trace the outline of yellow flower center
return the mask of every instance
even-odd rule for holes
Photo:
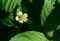
[[[24,15],[20,15],[19,18],[20,20],[24,20],[25,19]]]

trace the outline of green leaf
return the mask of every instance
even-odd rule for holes
[[[47,33],[48,38],[49,37],[53,37],[53,34],[55,30],[53,30],[48,32]]]
[[[17,28],[19,27],[15,25],[9,18],[4,18],[6,19],[1,20],[1,24],[9,27],[15,26],[13,27]]]
[[[60,29],[60,25],[58,25],[57,29],[56,27],[57,30]]]
[[[2,19],[2,23],[0,24],[11,27],[13,25],[9,24],[3,20]]]
[[[43,33],[35,31],[28,31],[17,35],[10,39],[10,41],[49,41],[44,35]]]
[[[1,24],[3,25],[10,26],[10,27],[14,25],[13,24],[12,21],[8,18],[4,18],[6,19],[1,20]]]
[[[58,0],[58,1],[60,5],[60,0]]]
[[[5,10],[7,11],[11,2],[11,0],[6,0],[6,5],[4,2],[5,6]]]
[[[44,21],[45,22],[47,17],[49,16],[51,12],[54,8],[54,5],[56,0],[44,0],[44,4],[41,12],[41,21],[42,25],[44,25]]]
[[[13,10],[17,5],[17,4],[21,2],[18,0],[12,0],[11,5],[10,3],[9,11]]]
[[[21,1],[22,0],[1,0],[0,2],[2,3],[0,5],[3,7],[1,8],[5,10],[6,11],[10,11],[8,12],[14,11],[12,10],[16,8],[15,7],[20,5]]]
[[[15,20],[15,18],[13,16],[13,12],[11,13],[10,14],[8,17],[10,20]]]
[[[21,5],[22,4],[20,4],[17,9],[16,11],[18,12],[22,10]]]

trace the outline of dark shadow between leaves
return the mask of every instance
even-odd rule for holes
[[[0,19],[3,19],[8,17],[10,13],[5,11],[5,10],[0,9]]]
[[[23,1],[25,0],[21,0],[24,2],[22,4],[27,8],[29,17],[30,17],[32,22],[33,22],[30,26],[29,24],[30,29],[29,27],[30,30],[42,31],[43,28],[42,27],[40,17],[43,4],[43,0],[33,0],[33,2],[32,3],[28,3],[27,0]],[[25,3],[25,1],[26,1],[26,2]]]

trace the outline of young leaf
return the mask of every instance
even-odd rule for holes
[[[49,41],[44,35],[43,33],[35,31],[28,31],[17,35],[10,39],[10,41]]]
[[[54,5],[56,0],[44,0],[44,4],[41,12],[41,22],[43,26],[45,24],[43,23],[47,20],[46,19],[54,8]]]
[[[10,13],[11,14],[7,17],[11,20],[14,20],[13,13],[14,12]]]

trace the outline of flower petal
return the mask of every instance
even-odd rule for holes
[[[22,12],[20,10],[17,14],[18,16],[22,15]]]
[[[15,18],[18,22],[19,20],[18,16],[17,15]]]
[[[19,23],[23,23],[23,20],[20,20]]]
[[[28,14],[26,13],[24,13],[24,17],[28,17]]]
[[[28,18],[26,18],[25,17],[24,22],[27,22],[28,20]]]

